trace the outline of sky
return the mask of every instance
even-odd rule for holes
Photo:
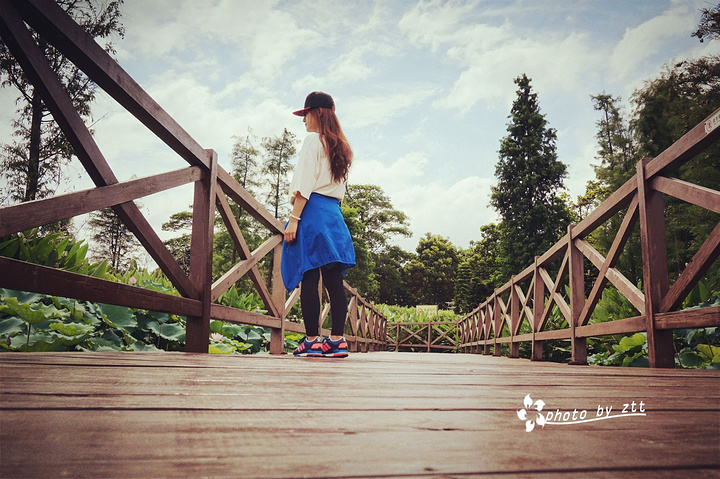
[[[720,42],[700,42],[691,35],[700,21],[700,9],[714,6],[707,0],[483,0],[472,1],[339,0],[126,0],[122,10],[125,38],[116,42],[117,61],[202,147],[217,150],[221,166],[230,171],[233,136],[245,136],[249,127],[258,138],[277,136],[286,128],[303,140],[306,133],[301,119],[292,115],[311,91],[322,90],[334,96],[338,116],[355,155],[349,183],[379,185],[398,209],[408,214],[412,238],[396,238],[394,242],[411,252],[426,233],[444,236],[461,249],[480,238],[479,227],[497,220],[496,212],[488,206],[500,142],[507,133],[508,117],[518,87],[512,81],[524,73],[529,77],[549,127],[556,129],[558,159],[568,165],[567,191],[574,200],[594,176],[598,113],[592,107],[591,96],[604,92],[620,98],[628,115],[632,93],[660,74],[667,64],[720,52]],[[94,137],[120,181],[182,168],[187,164],[104,93],[100,93],[93,111]],[[139,200],[147,217],[164,240],[173,234],[160,231],[160,225],[192,202],[192,188],[188,186]],[[11,140],[15,93],[7,88],[0,90],[0,142]],[[93,186],[76,161],[65,170],[69,180],[58,192],[78,191]]]

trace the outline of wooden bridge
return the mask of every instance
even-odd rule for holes
[[[180,297],[0,257],[0,287],[178,314],[187,316],[187,353],[149,354],[115,353],[21,353],[0,355],[0,476],[13,477],[498,477],[512,474],[551,477],[645,477],[714,476],[720,467],[720,372],[674,370],[672,329],[720,326],[720,307],[678,311],[679,304],[720,255],[720,222],[673,285],[668,280],[662,200],[666,194],[720,214],[720,192],[674,179],[669,174],[719,139],[720,109],[655,159],[640,162],[637,175],[543,255],[458,324],[458,337],[437,325],[395,326],[394,347],[459,350],[470,354],[419,354],[388,352],[388,321],[349,285],[348,338],[352,351],[374,354],[353,354],[344,362],[283,357],[283,331],[302,331],[286,318],[300,292],[285,292],[279,274],[283,226],[218,164],[217,154],[198,145],[140,86],[51,0],[0,0],[0,34],[66,135],[97,188],[0,209],[0,237],[111,206],[180,293]],[[183,169],[120,183],[29,32],[27,24],[58,49],[190,165]],[[195,184],[190,272],[186,275],[133,201],[189,183]],[[587,337],[646,331],[652,370],[584,367],[541,362],[543,340],[570,340],[573,364],[586,364]],[[268,327],[272,333],[270,355],[219,357],[207,354],[210,319]],[[233,240],[239,261],[213,284],[211,274],[214,212],[218,210]],[[590,319],[600,294],[608,281],[638,309],[638,316],[595,325]],[[614,268],[634,224],[640,224],[643,252],[643,292]],[[269,313],[257,314],[217,304],[218,297],[245,275],[250,278]],[[596,251],[584,238],[614,215],[623,215],[622,226],[607,256]],[[251,252],[231,210],[231,200],[267,230],[266,242]],[[589,295],[585,297],[583,259],[590,260],[599,272]],[[531,344],[533,361],[499,358],[505,346],[514,359],[522,342]],[[549,318],[558,309],[569,326],[556,328]],[[265,278],[257,264],[268,257],[274,266]]]
[[[468,354],[374,352],[369,354],[352,354],[345,360],[309,359],[266,355],[236,356],[171,353],[5,353],[0,361],[0,475],[4,478],[96,477],[111,478],[243,478],[389,478],[412,477],[459,478],[539,477],[584,478],[628,477],[639,478],[717,477],[720,472],[720,371],[707,371],[579,366]],[[537,421],[537,411],[523,402],[526,395],[545,402],[542,412],[568,416],[527,431],[517,412],[526,408],[529,419]],[[601,407],[604,419],[572,424],[572,416],[597,419]]]

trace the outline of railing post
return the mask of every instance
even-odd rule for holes
[[[493,352],[493,356],[501,356],[502,352],[501,347],[501,343],[498,343],[498,336],[501,334],[502,330],[501,326],[502,322],[502,309],[500,305],[500,299],[499,294],[496,288],[494,296],[494,304],[493,319],[494,327],[495,335],[494,333]]]
[[[569,265],[568,280],[570,288],[570,306],[571,316],[570,321],[572,358],[570,364],[581,365],[587,365],[587,342],[586,338],[576,338],[576,329],[579,325],[578,322],[585,303],[584,286],[584,258],[582,252],[575,246],[573,234],[573,229],[574,225],[568,225],[568,247]]]
[[[649,183],[645,178],[645,167],[652,159],[646,158],[637,163],[638,194],[643,267],[643,283],[645,299],[645,314],[649,362],[649,367],[674,368],[674,350],[672,330],[661,330],[656,327],[655,314],[660,312],[661,303],[669,289],[663,196],[660,192],[652,190]]]
[[[212,258],[217,180],[218,155],[214,150],[206,150],[210,161],[210,169],[202,180],[195,182],[189,278],[201,293],[199,299],[202,303],[202,316],[188,316],[186,324],[186,352],[208,353],[210,328],[211,293],[212,277]]]
[[[510,326],[511,341],[510,346],[510,358],[519,358],[519,343],[515,341],[515,330],[516,330],[520,315],[519,306],[519,298],[516,291],[515,274],[511,278],[511,285],[510,308],[511,309]]]
[[[494,294],[489,299],[486,304],[485,309],[486,309],[482,324],[483,329],[484,333],[483,348],[483,354],[487,355],[491,354],[491,345],[488,339],[489,334],[492,328],[492,324],[491,322],[493,319],[489,313],[491,309],[494,311],[489,304],[494,303]]]
[[[284,306],[286,292],[281,274],[281,264],[283,243],[281,243],[274,248],[273,267],[271,279],[272,295],[272,300],[278,307],[281,312],[281,320],[279,328],[271,328],[270,350],[270,354],[277,355],[284,353],[284,321],[287,313]]]
[[[480,334],[478,328],[479,321],[480,315],[480,307],[478,307],[473,315],[469,319],[466,327],[468,328],[466,332],[467,339],[467,343],[472,344],[467,347],[469,347],[468,351],[476,354],[480,353],[479,342]]]
[[[363,309],[359,309],[359,314],[360,322],[358,329],[358,332],[363,340],[360,345],[360,352],[368,352],[367,343],[367,309],[363,303],[362,308]],[[358,300],[358,308],[360,308],[361,302],[362,301]]]
[[[532,347],[531,360],[535,361],[539,361],[543,360],[543,340],[536,340],[536,336],[544,310],[544,282],[539,272],[539,257],[535,257],[534,268],[533,272],[534,278],[533,316]]]
[[[462,337],[461,344],[466,346],[463,347],[463,351],[467,353],[476,352],[477,350],[468,344],[473,341],[472,336],[472,326],[475,322],[476,313],[472,313],[470,316],[466,317],[462,324],[462,331],[461,329]]]
[[[399,321],[396,325],[395,345],[395,351],[398,352],[399,352],[400,335],[400,325]]]
[[[482,316],[481,307],[479,304],[468,325],[468,328],[470,328],[468,332],[468,342],[475,343],[473,346],[470,346],[470,351],[476,354],[482,354],[482,349],[480,349],[480,329],[482,326],[480,322],[480,317]]]
[[[432,337],[432,333],[433,327],[432,328],[433,323],[431,321],[428,325],[427,352],[431,352]]]

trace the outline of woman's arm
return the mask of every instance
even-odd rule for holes
[[[298,227],[299,220],[295,218],[301,218],[301,215],[307,201],[299,192],[295,192],[292,203],[293,207],[289,221],[284,233],[284,240],[287,242],[291,242],[295,241]]]

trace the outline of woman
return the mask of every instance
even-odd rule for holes
[[[306,336],[294,352],[295,356],[347,357],[348,353],[347,342],[343,336],[347,307],[347,301],[343,281],[346,269],[355,265],[355,255],[351,237],[342,217],[340,205],[345,193],[347,179],[352,160],[352,152],[335,115],[335,105],[331,96],[322,92],[313,92],[307,96],[304,108],[293,113],[303,118],[308,134],[304,141],[290,187],[290,200],[292,211],[285,229],[281,269],[286,289],[291,291],[301,284],[301,306],[306,332]],[[324,339],[319,336],[320,300],[318,288],[320,275],[330,298],[332,324],[331,335]]]

